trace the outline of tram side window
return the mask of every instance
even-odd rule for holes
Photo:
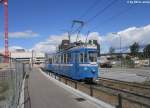
[[[88,60],[87,53],[84,53],[84,62],[88,62]]]
[[[64,54],[64,61],[62,62],[66,63],[66,54]]]
[[[53,57],[53,65],[55,63],[54,56]]]
[[[73,63],[75,62],[75,53],[71,53],[71,57],[73,58],[71,58]]]
[[[57,55],[57,63],[59,63],[59,55]]]
[[[68,53],[67,55],[66,53],[66,58],[65,63],[67,64]]]
[[[54,56],[54,63],[56,63],[56,56]]]
[[[52,58],[49,58],[49,64],[52,64]]]
[[[56,57],[56,63],[58,63],[59,57],[58,59],[58,54]]]
[[[57,63],[57,56],[55,56],[55,63]]]
[[[61,63],[63,63],[63,54],[61,54]]]
[[[55,56],[55,63],[57,63],[57,56]]]
[[[59,63],[59,55],[57,55],[57,63]]]
[[[59,63],[61,63],[61,55],[59,55]]]
[[[83,63],[84,61],[84,54],[82,53],[80,53],[80,63]]]
[[[96,62],[97,60],[97,53],[92,51],[90,51],[89,54],[89,62]]]
[[[67,55],[67,62],[68,64],[71,60],[71,54],[69,52]]]
[[[66,61],[65,61],[67,65],[68,55],[67,53],[66,56]]]
[[[54,63],[56,63],[56,57],[54,55]]]

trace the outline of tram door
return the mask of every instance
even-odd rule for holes
[[[79,53],[77,51],[75,54],[75,76],[78,77],[79,67]]]

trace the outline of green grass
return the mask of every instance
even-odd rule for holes
[[[147,81],[143,82],[143,84],[148,85],[150,86],[150,81]]]
[[[0,101],[7,99],[6,98],[7,91],[9,90],[9,86],[8,82],[4,81],[0,81]]]
[[[5,92],[9,89],[9,85],[8,82],[6,82],[2,81],[1,83],[0,81],[0,94]]]

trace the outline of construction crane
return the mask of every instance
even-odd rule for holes
[[[3,4],[4,6],[4,44],[5,50],[4,54],[5,58],[4,57],[4,62],[7,63],[9,62],[9,58],[8,60],[9,55],[8,42],[8,0],[0,0],[0,4]]]

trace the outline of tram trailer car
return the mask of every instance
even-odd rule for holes
[[[66,50],[51,54],[48,54],[47,58],[48,63],[47,61],[46,67],[48,71],[51,71],[60,75],[62,75],[71,78],[75,80],[86,80],[90,81],[98,78],[98,73],[97,56],[97,47],[95,46],[78,46],[76,47],[71,48],[67,50]]]

